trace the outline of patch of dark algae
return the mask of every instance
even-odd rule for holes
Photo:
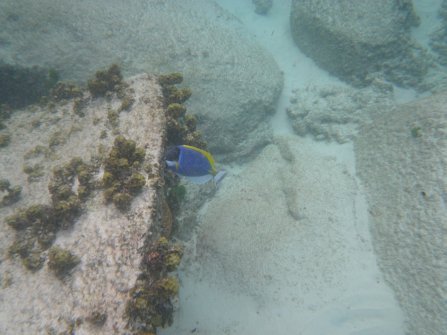
[[[106,201],[111,202],[121,211],[128,211],[133,197],[138,194],[146,183],[146,179],[142,174],[138,172],[141,168],[145,155],[145,151],[142,147],[137,147],[135,141],[126,139],[124,136],[120,135],[115,138],[113,146],[105,162],[104,173],[102,183],[105,188],[104,194]]]
[[[20,208],[12,215],[5,218],[5,222],[16,231],[15,239],[9,250],[10,257],[19,256],[22,260],[23,265],[28,269],[32,271],[39,270],[43,265],[45,260],[45,256],[44,252],[51,247],[56,237],[56,233],[61,229],[66,229],[72,226],[77,218],[82,214],[84,204],[88,196],[95,186],[92,179],[93,175],[96,171],[95,167],[86,163],[80,158],[73,158],[70,162],[60,167],[55,168],[51,179],[48,188],[51,195],[51,204],[38,204],[32,205],[26,208]],[[75,183],[78,183],[76,193],[73,189]]]

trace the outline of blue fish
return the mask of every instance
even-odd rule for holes
[[[226,172],[223,170],[217,171],[215,165],[215,161],[210,153],[201,149],[187,145],[179,145],[174,147],[169,148],[166,154],[166,165],[169,170],[187,179],[196,184],[203,184],[213,180],[216,185],[221,180],[222,180]]]

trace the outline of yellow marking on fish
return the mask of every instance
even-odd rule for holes
[[[209,152],[203,150],[192,146],[187,145],[183,145],[184,147],[201,153],[207,158],[210,163],[212,170],[210,171],[213,176],[216,175],[217,171],[215,166],[215,162],[212,156]]]

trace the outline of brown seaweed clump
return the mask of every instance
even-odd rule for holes
[[[123,83],[123,77],[119,65],[113,64],[106,70],[101,70],[96,72],[95,77],[89,80],[87,84],[88,89],[93,97],[105,96],[107,92],[117,91],[121,90]]]
[[[178,294],[179,288],[178,278],[168,275],[168,273],[175,270],[179,264],[183,253],[182,248],[178,245],[171,245],[165,237],[161,237],[150,249],[143,262],[145,269],[141,279],[134,288],[131,293],[131,298],[128,302],[126,308],[126,313],[133,327],[142,332],[151,332],[155,334],[158,327],[165,327],[171,325],[173,320],[173,309],[172,299]]]
[[[120,135],[115,138],[114,145],[111,150],[108,157],[105,161],[104,174],[102,179],[102,183],[105,188],[104,193],[105,199],[114,203],[119,210],[124,211],[129,209],[133,197],[140,192],[146,183],[146,178],[139,172],[145,157],[145,149],[137,147],[135,141],[126,139],[124,136]]]
[[[42,267],[45,259],[42,253],[51,246],[55,238],[59,228],[58,223],[55,219],[53,209],[49,206],[36,204],[26,208],[17,210],[13,215],[7,217],[4,222],[16,230],[16,234],[15,239],[9,249],[10,256],[18,255],[22,260],[23,265],[31,271],[37,271]]]
[[[79,158],[73,158],[70,162],[63,166],[55,169],[48,188],[51,196],[51,205],[38,204],[32,205],[26,208],[19,209],[12,215],[5,218],[5,222],[11,227],[16,230],[15,240],[8,250],[11,256],[19,256],[22,260],[23,265],[30,270],[35,271],[39,269],[43,266],[45,259],[44,251],[51,247],[56,237],[56,233],[61,229],[65,229],[73,225],[76,219],[82,214],[83,204],[92,190],[95,186],[92,180],[93,175],[96,171],[94,167],[84,162]],[[8,187],[7,183],[3,182],[3,188]],[[76,183],[77,189],[73,190]]]
[[[80,263],[80,258],[77,256],[72,254],[69,250],[63,249],[57,246],[54,246],[49,249],[48,256],[48,267],[58,278],[62,279],[68,275],[72,269]]]
[[[5,179],[0,179],[0,193],[3,192],[4,194],[0,201],[0,207],[7,206],[8,206],[18,201],[20,198],[22,187],[18,185],[16,186],[11,187],[11,185],[9,181]]]
[[[168,145],[173,145],[186,144],[202,148],[206,148],[206,142],[202,139],[202,135],[197,129],[197,120],[195,116],[186,113],[187,110],[184,104],[190,97],[193,92],[188,88],[179,88],[175,85],[183,83],[183,77],[181,73],[173,73],[165,75],[159,75],[158,80],[161,85],[166,107],[165,110],[167,118],[167,137]]]
[[[0,133],[0,148],[8,146],[11,140],[11,135],[8,133]]]
[[[82,91],[80,87],[73,83],[65,82],[59,82],[50,90],[50,95],[53,100],[58,101],[82,97]]]

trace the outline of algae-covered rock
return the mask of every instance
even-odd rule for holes
[[[1,148],[0,161],[0,197],[16,196],[17,204],[10,203],[0,209],[0,249],[4,255],[0,264],[0,273],[11,273],[13,284],[1,292],[4,303],[0,304],[0,314],[8,316],[0,326],[0,333],[22,334],[31,333],[45,334],[50,333],[65,334],[78,333],[103,335],[117,333],[139,334],[138,326],[129,328],[130,320],[125,314],[125,307],[138,278],[143,277],[142,285],[162,279],[158,274],[150,274],[144,265],[145,253],[151,246],[150,237],[158,235],[161,230],[161,216],[164,193],[162,176],[165,126],[165,113],[162,92],[156,77],[145,74],[126,80],[119,92],[108,91],[105,98],[92,99],[87,91],[83,90],[83,116],[74,113],[73,106],[76,98],[66,98],[28,107],[8,116],[6,121],[8,129],[14,129],[14,138],[8,146]],[[113,188],[112,195],[123,194],[132,198],[132,205],[124,214],[105,204],[100,184],[106,184],[105,189]],[[110,130],[106,117],[108,109],[118,110],[127,95],[132,102],[119,116],[119,122],[113,132],[120,134],[111,157],[117,135],[99,139],[101,132]],[[158,324],[167,324],[168,317],[172,317],[173,305],[169,301],[163,314],[157,312]],[[37,165],[43,175],[32,183],[27,182],[28,175],[23,171],[23,166],[30,166],[26,171],[31,173]],[[52,134],[57,132],[63,136],[63,141],[49,149],[48,144]],[[172,269],[178,261],[175,256],[167,262]],[[113,171],[104,173],[106,166],[113,167]],[[17,188],[23,185],[20,195]],[[163,270],[169,266],[163,262]]]

